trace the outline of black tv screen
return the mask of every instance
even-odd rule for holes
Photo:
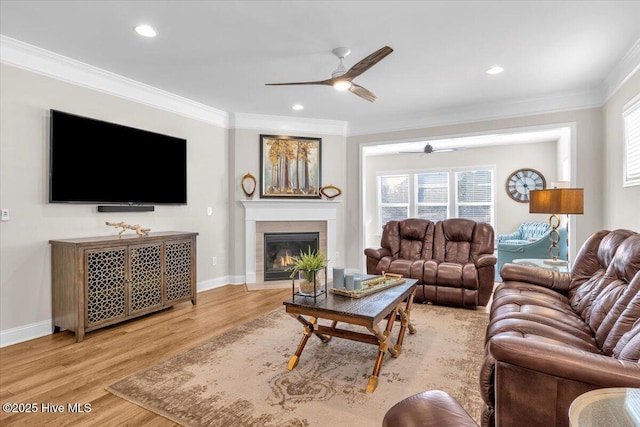
[[[50,203],[97,203],[120,204],[187,204],[187,163],[186,140],[54,110],[51,110],[50,164],[49,179],[50,188],[49,197]]]

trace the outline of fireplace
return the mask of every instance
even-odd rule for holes
[[[315,232],[309,233],[264,233],[264,281],[272,281],[289,279],[290,271],[286,271],[292,262],[292,257],[299,255],[302,252],[317,251],[319,248],[319,233]]]
[[[337,214],[342,202],[330,200],[261,200],[241,200],[245,210],[244,234],[245,240],[245,255],[244,259],[245,269],[245,282],[248,290],[284,288],[291,288],[291,282],[288,276],[284,280],[264,282],[264,233],[318,232],[320,236],[319,245],[319,250],[327,256],[327,266],[329,274],[338,257],[337,247]]]

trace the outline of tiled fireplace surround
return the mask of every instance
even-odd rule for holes
[[[264,232],[320,232],[320,238],[319,246],[321,252],[327,254],[328,260],[328,273],[330,274],[333,262],[336,258],[336,218],[340,201],[310,200],[266,200],[245,200],[241,201],[245,209],[245,275],[247,287],[251,289],[284,287],[292,285],[290,281],[278,281],[264,282],[263,278],[264,264],[263,258],[264,252]]]

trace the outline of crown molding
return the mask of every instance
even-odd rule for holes
[[[0,34],[0,62],[59,80],[136,102],[222,127],[228,127],[228,113],[119,75],[8,37]]]
[[[603,98],[606,103],[633,74],[640,69],[640,40],[639,38],[625,55],[615,66],[604,80],[602,86]]]
[[[5,36],[0,34],[0,62],[63,81],[119,97],[225,128],[247,129],[280,133],[284,131],[289,132],[350,136],[414,130],[429,127],[528,116],[597,107],[601,107],[640,67],[640,38],[597,88],[587,91],[561,94],[543,98],[514,100],[509,102],[482,104],[418,115],[401,120],[386,121],[379,118],[363,123],[349,124],[345,121],[242,113],[229,113],[64,56]]]
[[[431,127],[452,125],[484,121],[515,118],[535,115],[548,114],[574,110],[601,107],[604,101],[599,90],[577,92],[568,92],[563,94],[533,99],[515,99],[507,102],[480,104],[449,110],[443,110],[408,118],[402,121],[395,120],[391,123],[377,120],[361,125],[349,124],[349,136],[355,136],[393,132],[407,131]]]
[[[271,131],[279,134],[283,132],[294,132],[333,135],[347,136],[347,121],[302,118],[285,116],[279,116],[243,113],[231,113],[229,120],[229,127],[237,129],[246,129],[264,131]]]

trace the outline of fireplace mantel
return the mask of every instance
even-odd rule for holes
[[[247,284],[256,283],[256,226],[257,222],[280,221],[325,221],[327,229],[327,247],[328,267],[331,268],[336,257],[336,226],[337,210],[342,201],[312,200],[262,200],[241,200],[245,210],[245,279]]]

